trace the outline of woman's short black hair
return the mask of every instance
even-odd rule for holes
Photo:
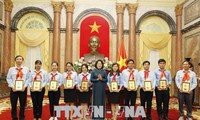
[[[73,68],[73,66],[72,62],[68,62],[64,65],[68,66],[66,65],[70,64]]]
[[[51,65],[55,63],[58,67],[58,62],[56,61],[52,61]]]
[[[35,64],[39,64],[42,65],[42,61],[41,60],[37,60],[36,59]]]
[[[159,59],[158,62],[158,64],[162,62],[166,63],[165,59]]]
[[[22,55],[17,55],[15,58],[15,62],[17,58],[20,57],[21,57],[24,62],[24,59]]]
[[[95,64],[95,68],[98,69],[97,66],[98,62],[101,62],[102,66],[100,69],[103,69],[104,67],[104,65],[103,60],[99,60],[101,59],[97,60]]]
[[[118,76],[120,75],[119,64],[117,63],[113,63],[112,66],[112,68],[109,75],[112,76],[114,71],[113,70],[113,66],[117,65],[118,66],[118,70],[116,71]]]
[[[133,59],[129,59],[125,62],[128,64],[129,62],[133,62],[134,65],[134,60]]]
[[[81,67],[81,71],[82,73],[82,68],[85,66],[87,69],[88,72],[88,65],[86,64],[82,64]]]
[[[145,61],[144,60],[143,65],[146,63],[148,63],[150,66],[150,62],[149,61]]]

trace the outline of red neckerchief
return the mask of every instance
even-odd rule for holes
[[[115,81],[116,81],[116,78],[117,74],[113,74],[113,76],[112,80]]]
[[[144,79],[146,80],[149,76],[149,70],[145,70],[144,73]]]
[[[190,77],[188,73],[190,72],[188,71],[182,71],[184,72],[184,76],[182,80],[182,82],[189,81]]]
[[[158,70],[161,72],[160,79],[160,81],[163,77],[167,78],[165,72],[165,70]]]
[[[52,75],[51,78],[53,80],[55,80],[55,75],[56,77],[57,73],[53,74],[53,73],[50,74]]]
[[[129,76],[129,80],[134,80],[134,73],[133,75],[134,70],[129,70],[130,74]]]
[[[83,73],[82,76],[83,74],[82,81],[87,81],[88,79],[87,78],[88,74],[84,75]]]
[[[68,72],[66,78],[67,79],[71,79],[71,76],[72,72]]]
[[[40,80],[42,80],[42,77],[41,73],[40,75],[41,71],[37,72],[38,71],[35,71],[36,75],[35,74],[34,80],[37,80],[37,76],[40,76]]]
[[[23,75],[22,69],[24,68],[16,68],[17,72],[18,70],[16,77],[17,80],[19,78],[22,79]]]

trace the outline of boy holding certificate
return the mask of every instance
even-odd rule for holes
[[[50,114],[51,116],[49,120],[58,120],[57,117],[54,116],[56,116],[54,110],[54,106],[58,106],[59,105],[60,93],[60,89],[59,87],[63,84],[62,81],[62,74],[58,72],[58,62],[54,61],[53,61],[51,65],[52,69],[52,70],[48,75],[48,81],[47,85],[49,86],[48,96],[49,100],[49,104]]]
[[[47,72],[45,70],[41,69],[42,63],[40,60],[36,60],[35,63],[35,70],[30,73],[29,82],[29,86],[31,91],[31,95],[33,106],[33,108],[34,120],[41,120],[42,110],[42,104],[45,91],[45,88],[44,88],[46,85],[48,80],[47,76]]]
[[[139,72],[140,78],[140,98],[141,104],[145,109],[145,104],[147,101],[147,114],[146,112],[147,118],[148,120],[152,120],[151,114],[151,110],[152,102],[153,92],[155,88],[156,81],[154,72],[153,71],[149,71],[150,66],[150,62],[148,61],[144,61],[143,64],[143,68],[145,69]],[[142,118],[142,120],[145,120],[145,118]]]
[[[73,70],[73,64],[71,62],[67,62],[66,65],[66,72],[64,72],[62,76],[63,76],[63,80],[62,78],[64,85],[64,102],[65,102],[67,106],[74,106],[74,103],[78,102],[77,101],[76,87],[77,81],[77,73],[71,70]],[[70,118],[71,119],[72,119],[72,115],[73,111],[72,109],[69,116]]]
[[[127,64],[128,68],[122,71],[122,79],[124,86],[124,94],[125,102],[125,106],[129,106],[130,105],[129,103],[131,100],[131,106],[135,106],[137,95],[137,89],[139,85],[140,79],[139,75],[138,70],[134,69],[134,61],[133,59],[129,59],[128,61],[127,59]],[[128,119],[127,117],[126,119]]]
[[[121,79],[119,67],[118,63],[113,63],[112,65],[112,69],[110,73],[108,74],[107,79],[108,77],[107,85],[109,89],[110,92],[108,97],[109,99],[110,104],[111,102],[112,117],[113,115],[112,119],[115,120],[117,119],[117,117],[119,106],[119,99],[120,95],[119,93],[123,85]]]
[[[180,115],[179,120],[184,120],[183,104],[186,104],[187,106],[187,120],[192,120],[192,103],[193,93],[193,89],[195,89],[197,85],[197,81],[196,74],[188,68],[190,68],[189,62],[188,61],[184,61],[182,65],[183,66],[183,70],[179,70],[176,75],[175,80],[177,86],[179,90],[178,93],[179,109],[179,113]]]
[[[170,95],[169,93],[169,89],[171,85],[171,82],[172,80],[170,71],[169,71],[165,69],[166,61],[164,59],[160,59],[159,58],[158,63],[159,68],[155,70],[156,83],[156,87],[155,91],[156,97],[157,111],[159,120],[168,120],[168,116],[169,102]],[[162,106],[163,103],[163,108]]]
[[[20,55],[19,55],[15,57],[15,61],[16,65],[15,67],[11,67],[8,72],[6,80],[7,80],[8,84],[8,85],[11,89],[10,94],[11,110],[12,118],[13,120],[17,120],[18,119],[17,114],[17,107],[18,97],[19,99],[20,107],[19,118],[20,120],[24,120],[25,118],[24,114],[25,106],[26,101],[27,91],[26,87],[28,86],[29,69],[28,68],[23,66],[22,64],[24,60],[24,58]]]

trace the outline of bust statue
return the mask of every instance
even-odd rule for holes
[[[85,62],[86,61],[91,61],[100,59],[103,60],[104,59],[104,55],[99,53],[98,54],[98,49],[100,46],[100,41],[99,37],[95,36],[91,36],[89,40],[88,46],[90,47],[90,53],[84,55]]]

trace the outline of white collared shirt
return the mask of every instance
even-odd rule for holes
[[[196,75],[193,71],[189,70],[188,73],[188,74],[190,77],[190,78],[187,82],[191,83],[190,84],[190,90],[192,90],[196,88],[197,84],[197,80]],[[184,73],[185,70],[179,70],[176,74],[175,81],[178,88],[179,90],[181,88],[181,84],[184,76],[185,75],[185,71]]]
[[[128,86],[128,82],[130,74],[129,69],[125,69],[124,71],[123,69],[121,76],[122,74],[122,79],[124,87],[127,88]],[[139,74],[137,69],[132,69],[134,70],[133,75],[134,73],[134,79],[136,83],[136,87],[137,89],[139,85],[139,81],[140,79]]]
[[[63,84],[62,79],[62,74],[57,71],[56,74],[58,75],[55,76],[55,80],[59,81],[58,82],[58,86],[61,86]],[[52,78],[52,74],[53,74],[55,73],[52,72],[48,73],[48,80],[47,84],[48,86]]]
[[[71,75],[70,75],[72,80],[73,80],[75,86],[77,83],[77,73],[73,71],[71,71]],[[64,72],[62,75],[62,79],[63,83],[65,83],[67,75],[68,75],[68,72]]]
[[[42,69],[39,70],[41,71],[40,75],[37,76],[37,80],[41,80],[42,82],[42,87],[45,87],[48,81],[48,75],[46,71]],[[35,70],[31,72],[29,78],[29,87],[32,87],[33,82],[36,75],[36,70]],[[40,77],[41,74],[41,79]]]
[[[22,78],[16,78],[16,76],[18,73],[17,67],[13,67],[9,68],[8,74],[7,75],[7,79],[6,77],[8,84],[8,86],[12,88],[13,88],[15,83],[14,83],[16,79],[19,79],[24,80],[24,87],[26,88],[27,87],[29,83],[29,78],[28,80],[29,76],[29,73],[30,75],[28,67],[22,66],[21,65],[23,75]]]
[[[82,80],[85,74],[86,76],[87,74],[87,79],[89,83],[90,86],[91,84],[90,80],[91,74],[87,72],[88,73],[82,73],[84,72],[81,73],[78,75],[77,84],[80,88]]]
[[[149,71],[149,75],[147,79],[145,80],[150,80],[152,84],[152,88],[155,88],[156,80],[155,75],[153,71]],[[141,70],[139,73],[140,77],[140,88],[144,87],[144,80],[145,82],[144,74],[145,70]]]

